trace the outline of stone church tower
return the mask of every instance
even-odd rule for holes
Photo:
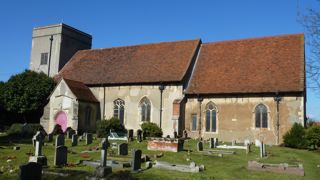
[[[65,24],[56,24],[47,26],[37,27],[33,29],[32,38],[32,45],[30,63],[29,69],[38,72],[43,72],[48,75],[52,77],[57,74],[75,53],[79,50],[87,49],[91,49],[92,40],[92,36]]]

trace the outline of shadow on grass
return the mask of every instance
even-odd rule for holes
[[[85,179],[86,176],[91,176],[93,175],[89,172],[80,170],[60,169],[49,169],[47,170],[43,170],[42,179],[59,180],[64,179],[62,180],[71,179]]]

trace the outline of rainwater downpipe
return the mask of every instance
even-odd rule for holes
[[[52,49],[53,35],[51,35],[49,39],[50,41],[50,46],[49,55],[48,70],[48,78],[50,76],[50,72],[51,58]]]
[[[201,136],[202,124],[201,120],[202,118],[202,112],[201,107],[203,99],[203,98],[198,95],[198,99],[197,99],[199,103],[199,111],[200,109],[199,116],[199,140],[201,140]]]
[[[162,107],[163,101],[162,103],[163,92],[165,88],[165,86],[161,83],[159,87],[160,93],[160,129],[162,126],[162,110],[163,112]]]
[[[277,120],[276,124],[277,134],[276,144],[279,145],[280,141],[280,115],[279,108],[280,102],[282,99],[279,95],[279,94],[277,91],[275,98],[274,96],[274,101],[276,101],[276,108]]]

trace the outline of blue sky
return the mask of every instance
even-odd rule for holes
[[[199,38],[204,42],[228,40],[254,37],[303,32],[303,28],[297,21],[297,9],[303,12],[305,8],[315,6],[314,0],[240,0],[226,0],[222,1],[214,0],[163,0],[155,1],[148,0],[106,1],[54,0],[25,1],[8,0],[0,2],[1,41],[0,46],[0,81],[5,81],[12,75],[20,72],[28,68],[30,56],[32,28],[38,26],[53,24],[62,22],[75,27],[93,36],[93,48],[100,48],[147,43],[152,42],[181,40]],[[320,120],[320,98],[312,90],[308,90],[307,114]]]

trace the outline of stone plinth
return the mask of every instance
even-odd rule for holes
[[[30,156],[29,158],[29,162],[34,162],[39,164],[43,166],[47,166],[47,158],[44,156]]]
[[[107,176],[112,173],[112,168],[108,166],[102,167],[103,166],[99,166],[98,168],[97,166],[95,173],[96,177],[103,178]]]

